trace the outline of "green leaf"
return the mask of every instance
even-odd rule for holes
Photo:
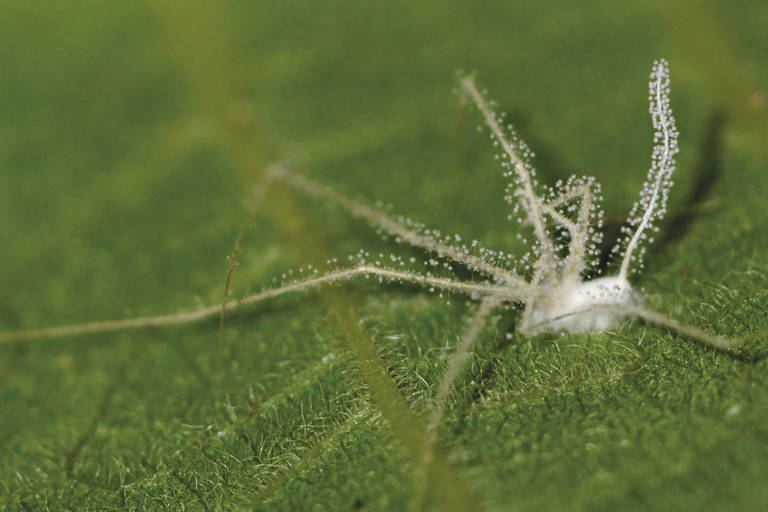
[[[481,120],[451,93],[457,68],[475,72],[535,152],[540,181],[549,183],[575,172],[595,175],[603,187],[610,228],[625,218],[650,166],[651,131],[647,113],[647,69],[658,56],[670,60],[681,150],[670,210],[639,281],[658,310],[711,332],[747,340],[735,354],[718,352],[639,320],[601,335],[527,338],[513,334],[517,313],[504,311],[487,329],[452,394],[426,489],[426,509],[760,509],[768,506],[767,384],[768,230],[766,162],[765,7],[751,2],[579,3],[337,2],[176,3],[161,1],[80,5],[5,2],[0,7],[0,215],[0,332],[178,312],[221,303],[229,256],[264,168],[277,159],[352,196],[393,205],[393,211],[440,230],[506,250],[521,249],[502,197],[504,180],[488,139],[473,129]],[[475,306],[463,297],[440,297],[412,287],[361,280],[283,297],[227,314],[220,361],[217,322],[0,344],[0,509],[65,510],[133,509],[400,510],[417,503],[419,466],[431,396]],[[359,250],[425,259],[423,252],[398,245],[335,206],[275,185],[255,213],[243,240],[230,294],[237,298],[281,282],[283,274],[310,265],[325,272]]]

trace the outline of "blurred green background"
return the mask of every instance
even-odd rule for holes
[[[486,135],[476,133],[477,112],[458,108],[456,70],[474,71],[534,150],[541,180],[549,183],[574,173],[594,175],[602,183],[610,229],[625,215],[639,190],[650,161],[651,133],[647,109],[647,77],[653,59],[667,57],[672,69],[672,99],[682,140],[671,212],[638,280],[656,309],[710,331],[749,340],[735,355],[722,354],[638,321],[602,335],[508,339],[516,314],[504,313],[488,329],[451,399],[424,507],[435,510],[764,509],[768,504],[768,374],[766,330],[768,254],[767,3],[758,1],[596,2],[170,2],[0,2],[0,331],[190,310],[222,300],[227,259],[247,211],[245,203],[267,164],[278,159],[353,196],[382,201],[419,222],[503,249],[520,249],[501,193],[504,183]],[[0,510],[93,510],[118,509],[401,510],[411,502],[427,403],[474,306],[457,297],[448,300],[411,288],[363,281],[280,299],[228,317],[222,362],[217,359],[218,324],[188,326],[0,345]],[[368,226],[330,205],[275,186],[248,229],[231,293],[237,297],[267,287],[289,270],[364,250],[425,258],[423,253],[383,240]]]

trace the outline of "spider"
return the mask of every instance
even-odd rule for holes
[[[243,307],[282,295],[360,276],[377,278],[382,281],[408,283],[434,290],[464,294],[480,302],[439,384],[426,427],[428,442],[422,457],[423,469],[429,467],[438,430],[452,385],[465,365],[486,321],[493,311],[503,306],[523,306],[518,331],[526,336],[544,333],[580,333],[602,331],[615,327],[632,316],[660,325],[721,350],[727,350],[738,344],[737,340],[710,334],[694,326],[684,324],[643,306],[643,295],[630,284],[629,275],[641,268],[643,255],[659,220],[663,219],[674,170],[678,134],[670,106],[669,67],[664,59],[654,62],[649,81],[650,111],[655,132],[651,167],[639,198],[634,204],[612,256],[619,266],[618,274],[585,280],[584,275],[600,273],[596,268],[602,221],[599,184],[591,177],[572,177],[551,187],[542,186],[536,180],[529,149],[493,110],[471,75],[461,79],[460,93],[476,105],[496,146],[501,149],[500,159],[510,182],[505,193],[520,223],[533,231],[531,250],[513,265],[500,253],[479,248],[475,242],[468,246],[458,244],[458,237],[446,239],[406,219],[395,218],[277,163],[268,168],[259,193],[263,195],[270,182],[281,181],[308,195],[330,200],[394,237],[396,241],[423,249],[441,259],[453,261],[483,276],[485,280],[463,281],[434,274],[372,264],[361,255],[357,265],[313,276],[248,296],[195,310],[175,314],[0,333],[0,343],[42,338],[51,338],[96,332],[188,323],[220,315],[223,321],[224,311]]]

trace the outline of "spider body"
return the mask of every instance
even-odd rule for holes
[[[522,334],[533,335],[545,333],[564,332],[578,334],[593,331],[605,331],[619,326],[628,316],[619,309],[638,306],[642,304],[641,294],[634,290],[628,281],[620,276],[605,276],[586,281],[575,280],[566,282],[558,286],[547,286],[538,292],[535,298],[526,305],[528,323],[523,323],[519,329]],[[617,308],[608,309],[609,304]]]

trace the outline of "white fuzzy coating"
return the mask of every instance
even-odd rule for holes
[[[566,332],[574,334],[606,330],[617,327],[625,320],[627,315],[620,312],[618,307],[613,309],[604,306],[637,307],[642,301],[641,295],[633,289],[625,278],[618,276],[607,276],[584,282],[576,280],[557,287],[546,289],[540,297],[529,303],[530,313],[528,325],[521,326],[521,332],[528,335],[534,335],[543,333]]]

